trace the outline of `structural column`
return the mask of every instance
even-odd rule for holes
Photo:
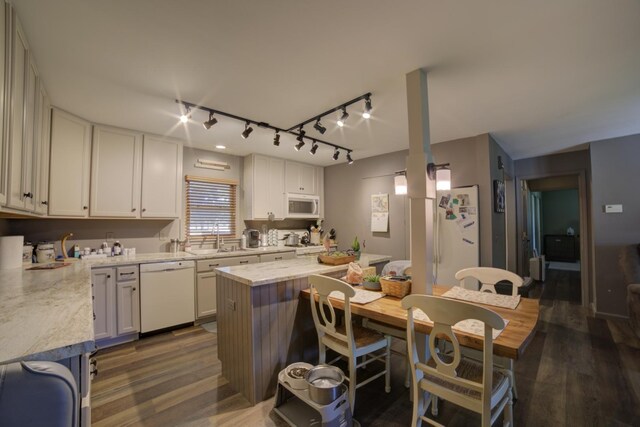
[[[409,136],[409,155],[407,165],[407,181],[408,189],[407,193],[410,200],[410,239],[412,275],[412,293],[433,294],[433,220],[434,216],[435,182],[427,177],[426,171],[427,163],[432,162],[430,139],[427,76],[425,70],[419,69],[406,74],[406,78]]]

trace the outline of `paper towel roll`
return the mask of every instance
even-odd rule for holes
[[[24,240],[24,236],[2,236],[0,239],[0,270],[18,268],[22,266],[22,252]]]

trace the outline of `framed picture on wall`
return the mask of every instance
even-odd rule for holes
[[[504,213],[505,209],[505,185],[504,181],[500,180],[493,180],[494,200],[494,211],[498,213]]]

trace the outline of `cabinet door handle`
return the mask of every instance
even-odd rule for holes
[[[28,198],[33,198],[33,194],[30,192],[26,193],[23,193],[23,197]]]
[[[105,276],[108,278],[111,278],[111,276],[109,275]]]
[[[209,267],[216,267],[220,265],[219,263],[217,264],[209,264]]]
[[[88,210],[88,206],[83,206],[83,210]]]
[[[135,272],[130,272],[126,273],[120,273],[121,276],[126,276],[135,274]]]
[[[46,201],[42,201],[41,203],[42,205],[46,205],[49,203]]]
[[[132,208],[132,210],[130,211],[135,212],[136,210],[136,208]]]
[[[247,264],[250,262],[247,260],[245,261],[241,261],[238,263],[243,264]]]
[[[281,260],[284,258],[282,257],[275,257],[274,260]]]
[[[146,208],[144,208],[143,207],[142,212],[146,212]]]
[[[132,291],[136,291],[136,287],[134,287],[133,286]]]
[[[96,320],[96,315],[97,314],[93,313],[93,320]]]

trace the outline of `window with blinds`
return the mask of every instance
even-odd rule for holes
[[[236,198],[237,182],[232,181],[191,176],[186,176],[186,234],[188,238],[209,238],[216,235],[216,224],[219,228],[220,236],[236,238]]]

